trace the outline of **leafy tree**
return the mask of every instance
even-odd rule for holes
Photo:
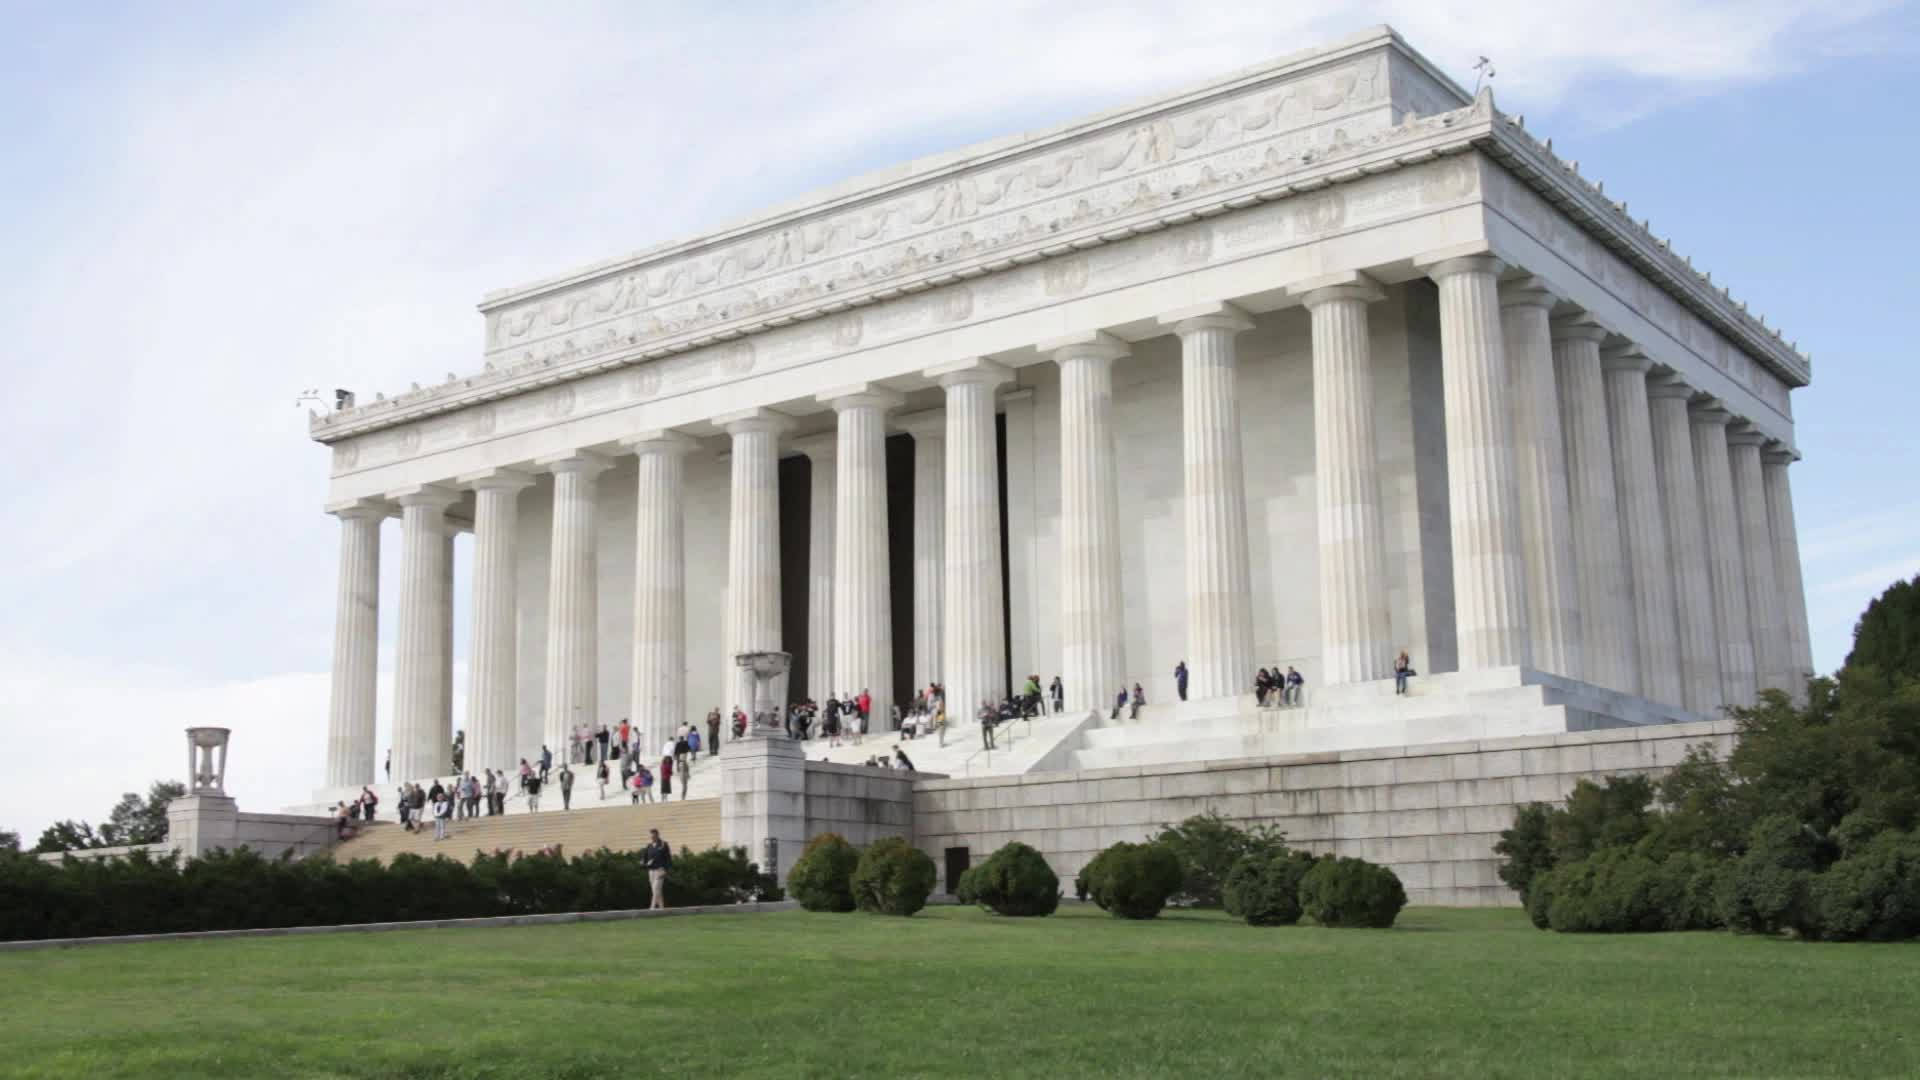
[[[0,830],[0,853],[17,853],[20,849],[20,837],[18,833],[10,830]]]
[[[88,823],[77,820],[61,820],[45,829],[33,849],[33,853],[48,853],[88,849],[105,846]]]
[[[1854,632],[1854,645],[1846,660],[1847,668],[1874,668],[1887,677],[1920,674],[1920,576],[1912,580],[1897,582],[1869,604],[1856,624]]]
[[[186,794],[184,785],[174,781],[154,781],[145,798],[133,792],[125,793],[111,810],[107,821],[99,829],[101,844],[109,846],[160,843],[166,839],[168,831],[167,806],[173,800]]]
[[[1179,858],[1183,880],[1175,899],[1199,907],[1220,907],[1223,903],[1226,880],[1236,864],[1250,855],[1270,856],[1286,853],[1285,832],[1269,825],[1257,825],[1243,829],[1216,812],[1210,811],[1186,819],[1177,825],[1165,826],[1147,841],[1167,848]]]

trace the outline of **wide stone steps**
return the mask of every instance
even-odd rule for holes
[[[435,841],[431,822],[411,834],[392,820],[380,821],[335,848],[332,856],[339,862],[370,858],[385,862],[405,851],[425,856],[444,855],[466,863],[478,852],[517,851],[528,854],[557,845],[570,856],[605,847],[615,851],[636,850],[648,843],[648,830],[656,827],[676,851],[701,851],[721,845],[720,801],[714,797],[664,803],[506,815],[451,822],[451,837]]]

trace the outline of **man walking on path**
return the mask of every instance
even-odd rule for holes
[[[563,810],[570,810],[571,793],[574,783],[575,775],[567,765],[563,763],[558,775],[563,802]]]
[[[643,864],[648,872],[651,895],[650,910],[665,909],[664,893],[665,879],[672,862],[670,846],[662,839],[657,828],[650,830],[650,842],[643,850]]]

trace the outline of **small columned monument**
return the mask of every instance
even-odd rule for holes
[[[223,790],[230,729],[222,727],[193,727],[186,729],[189,757],[186,794],[168,805],[168,841],[184,857],[193,858],[216,849],[237,847],[238,804]]]
[[[788,652],[762,650],[735,654],[735,664],[754,677],[754,693],[746,732],[722,756],[722,843],[743,848],[784,883],[787,867],[797,858],[806,838],[806,781],[801,744],[787,737],[772,687],[787,673],[792,658]]]

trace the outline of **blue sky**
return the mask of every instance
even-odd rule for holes
[[[1814,356],[1815,384],[1794,398],[1805,461],[1793,471],[1818,666],[1842,660],[1857,611],[1890,581],[1920,572],[1920,487],[1912,483],[1910,315],[1920,284],[1911,196],[1916,150],[1910,97],[1920,26],[1911,5],[1669,2],[1563,6],[1493,0],[1470,4],[550,4],[9,4],[0,61],[0,295],[12,320],[1,393],[0,736],[11,749],[0,790],[0,825],[32,837],[54,817],[100,817],[118,793],[179,772],[181,726],[214,721],[236,728],[231,785],[253,809],[304,801],[320,775],[337,530],[321,512],[326,463],[293,399],[306,386],[395,390],[479,367],[481,293],[697,231],[852,174],[995,134],[1043,126],[1388,22],[1463,83],[1477,55],[1494,57],[1497,103],[1529,124]]]

